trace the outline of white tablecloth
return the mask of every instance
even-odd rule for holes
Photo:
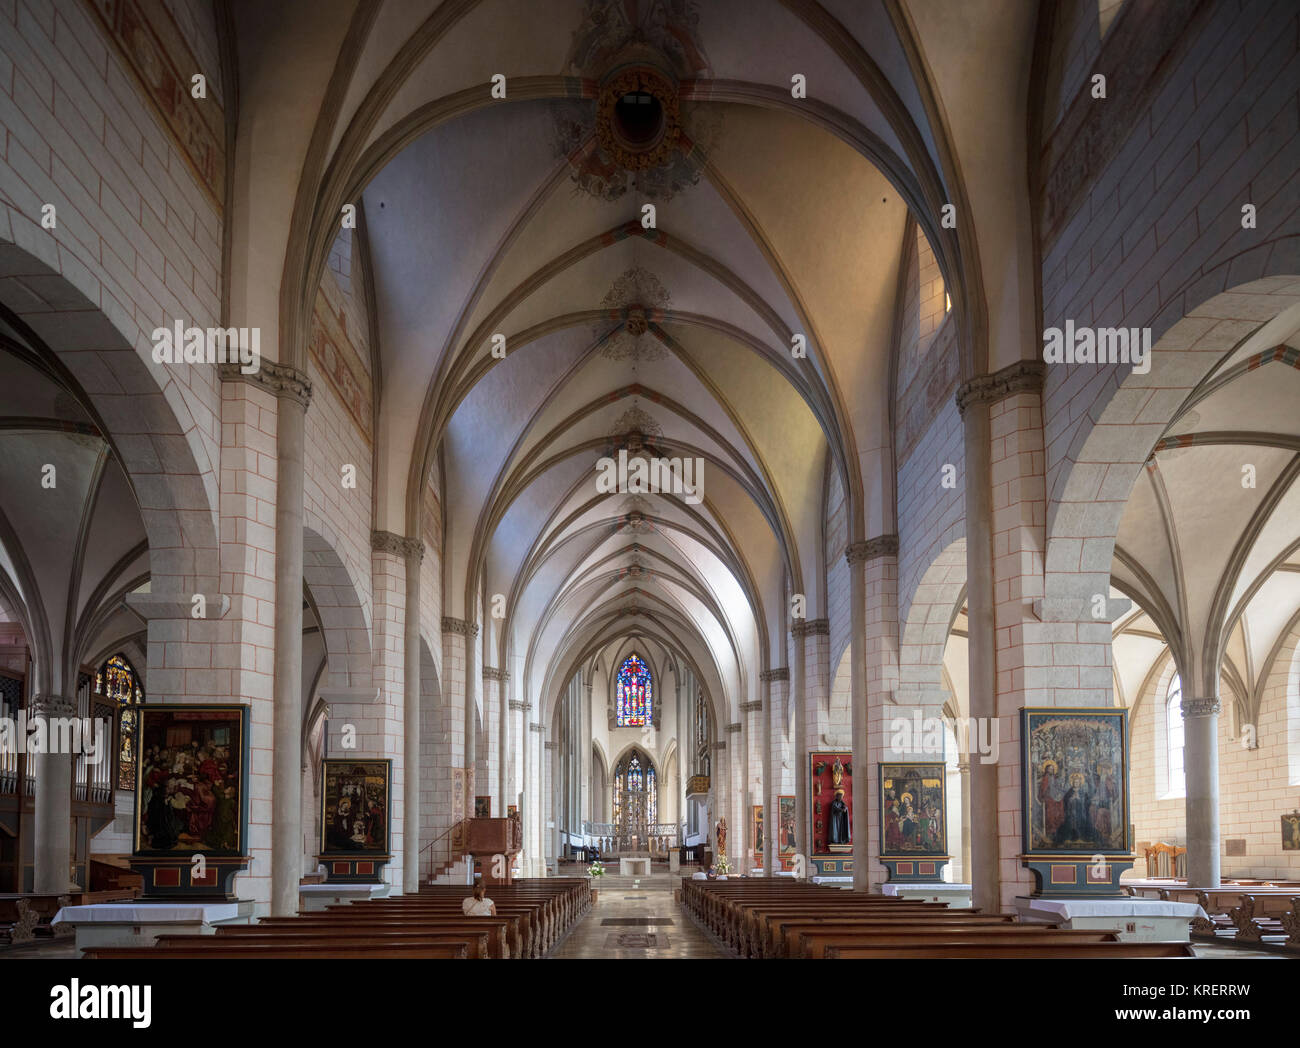
[[[948,891],[969,893],[972,887],[968,884],[964,884],[944,882],[916,883],[888,882],[881,886],[882,894],[890,896],[897,895],[905,891]]]
[[[157,902],[110,903],[63,907],[50,923],[120,923],[143,924],[197,922],[205,921],[209,923],[236,918],[240,915],[239,903],[214,903],[204,904],[161,901]]]
[[[1153,917],[1181,917],[1189,920],[1207,915],[1199,904],[1128,898],[1110,899],[1018,899],[1018,906],[1036,915],[1051,916],[1067,920],[1082,917],[1142,916]]]

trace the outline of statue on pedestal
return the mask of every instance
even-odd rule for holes
[[[851,834],[848,807],[844,799],[844,790],[837,790],[833,800],[830,805],[829,818],[829,830],[828,839],[830,844],[851,844]]]
[[[725,817],[721,817],[716,826],[715,839],[718,856],[726,856],[726,840],[727,830]]]

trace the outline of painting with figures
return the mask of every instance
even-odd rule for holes
[[[361,853],[383,855],[389,854],[389,828],[391,759],[326,759],[323,763],[322,810],[322,837],[324,853]]]
[[[945,764],[932,762],[894,762],[880,764],[881,794],[881,854],[892,856],[946,856],[945,793]]]
[[[1127,786],[1127,710],[1108,708],[1022,709],[1023,776],[1025,795],[1025,848],[1030,853],[1121,853],[1130,851]]]
[[[239,855],[243,846],[246,821],[247,725],[248,707],[240,705],[214,706],[144,706],[140,707],[134,850],[137,855],[203,852],[212,855]]]

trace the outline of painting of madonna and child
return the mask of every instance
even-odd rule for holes
[[[1026,803],[1025,850],[1042,853],[1100,853],[1128,851],[1127,749],[1126,710],[1106,709],[1026,709],[1022,711]]]
[[[391,759],[326,759],[323,763],[324,779],[322,793],[322,835],[325,853],[348,853],[387,854],[389,850],[389,821],[391,770]]]
[[[176,852],[204,852],[215,855],[240,855],[245,791],[247,706],[204,707],[146,706],[140,708],[140,740],[136,790],[136,854],[158,854]]]

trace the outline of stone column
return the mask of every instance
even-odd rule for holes
[[[258,377],[271,384],[278,402],[277,437],[275,596],[275,645],[273,661],[273,794],[271,915],[292,915],[298,912],[299,884],[302,873],[302,819],[301,815],[303,535],[305,460],[305,420],[312,388],[306,374],[292,367],[263,361]]]
[[[498,742],[503,734],[502,725],[507,719],[504,714],[504,698],[508,673],[496,667],[484,666],[481,672],[483,684],[483,706],[489,741],[494,725],[498,732]],[[487,782],[483,784],[484,791],[489,794],[496,793],[500,795],[493,809],[493,817],[505,817],[506,793],[503,784],[505,767],[508,761],[507,750],[498,749],[498,773],[496,782]]]
[[[752,714],[758,713],[761,717],[763,703],[760,699],[740,704],[742,730],[739,741],[740,753],[738,759],[742,763],[744,788],[742,792],[746,809],[753,803],[756,796],[761,796],[761,791],[754,791],[754,770],[751,750],[755,733]],[[761,863],[761,857],[754,854],[755,846],[750,818],[746,818],[744,826],[740,830],[737,839],[739,843],[743,843],[745,862]],[[748,874],[750,870],[745,868],[744,872]]]
[[[766,748],[764,756],[765,781],[761,801],[763,806],[764,828],[762,862],[766,877],[774,876],[776,854],[773,835],[771,831],[772,813],[776,810],[777,798],[781,792],[783,778],[780,767],[780,755],[783,751],[785,695],[790,676],[789,667],[778,667],[765,672],[767,692],[765,717],[766,735]],[[747,818],[752,818],[752,813],[747,813]]]
[[[851,719],[853,763],[851,824],[853,853],[853,886],[856,891],[871,891],[872,878],[882,875],[879,866],[873,866],[872,843],[875,838],[871,816],[875,791],[872,785],[878,766],[883,739],[883,709],[898,684],[897,569],[898,536],[884,535],[848,545],[845,556],[850,569],[851,624]]]
[[[579,721],[578,743],[579,795],[578,828],[581,832],[583,820],[589,821],[593,818],[591,793],[592,757],[592,707],[593,685],[589,682],[584,685],[578,713]]]
[[[960,778],[961,844],[960,856],[961,868],[961,882],[970,884],[971,844],[971,819],[972,815],[971,802],[971,757],[968,753],[960,756],[958,765]]]
[[[553,860],[557,863],[556,870],[558,874],[560,824],[555,763],[555,754],[558,743],[554,741],[545,741],[544,746],[545,776],[545,790],[547,798],[547,808],[550,833],[545,834],[547,845],[546,861],[549,869],[549,863]]]
[[[809,661],[817,665],[820,650],[827,647],[829,639],[829,619],[817,619],[795,624],[792,631],[796,641],[795,667],[798,675],[794,684],[795,718],[795,784],[796,806],[795,835],[797,851],[807,857],[811,852],[811,826],[809,821],[810,799],[809,775],[808,708],[813,696],[812,679],[815,675],[808,670]],[[805,873],[809,872],[805,862]]]
[[[801,811],[806,801],[807,756],[806,715],[806,622],[795,622],[792,627],[793,651],[791,668],[790,698],[793,708],[793,737],[790,748],[796,812]],[[779,858],[781,842],[779,800],[768,818],[767,832],[774,838],[776,849],[775,853]],[[803,842],[800,834],[796,815],[796,841]]]
[[[536,877],[545,875],[543,839],[545,806],[542,788],[542,745],[545,728],[540,724],[532,721],[529,725],[527,753],[528,759],[528,773],[525,800],[528,830],[529,875]]]
[[[735,850],[738,832],[743,833],[734,811],[729,807],[731,790],[729,780],[730,770],[727,758],[727,743],[723,738],[712,742],[713,754],[710,786],[714,793],[714,810],[712,814],[712,824],[706,828],[706,838],[713,842],[715,861],[717,856],[716,825],[720,817],[726,817],[728,826],[728,850]],[[728,735],[729,726],[719,725],[720,734]]]
[[[403,821],[403,893],[413,894],[419,891],[421,743],[420,575],[425,546],[418,538],[401,539],[401,551],[405,559],[406,573],[404,640],[403,775],[404,816]]]
[[[62,895],[70,889],[71,849],[72,776],[73,757],[71,753],[40,752],[29,757],[35,768],[34,818],[35,822],[34,891],[40,894]],[[76,699],[66,696],[45,694],[32,696],[28,716],[44,718],[77,716]]]
[[[1205,698],[1183,698],[1181,703],[1184,719],[1185,756],[1187,863],[1188,887],[1217,888],[1221,882],[1219,811],[1219,764],[1218,725],[1221,706],[1217,695]]]
[[[958,392],[964,430],[965,512],[967,573],[969,692],[969,712],[973,723],[996,723],[997,711],[993,569],[990,430],[989,401],[975,398],[964,404]],[[975,761],[970,764],[969,780],[972,821],[969,827],[970,868],[967,877],[972,886],[972,905],[990,913],[1002,910],[999,856],[998,798],[998,764]]]

